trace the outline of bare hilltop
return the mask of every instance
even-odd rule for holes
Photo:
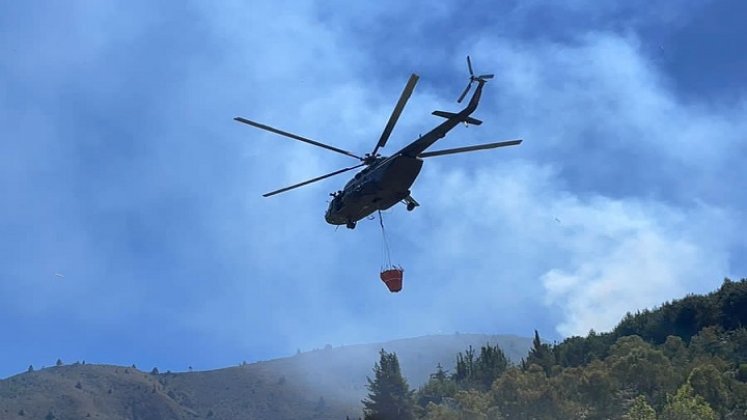
[[[416,387],[424,383],[439,364],[447,369],[453,369],[456,353],[465,351],[470,346],[477,348],[488,343],[500,345],[508,357],[515,362],[526,356],[532,340],[523,337],[472,334],[456,334],[418,337],[381,343],[335,347],[300,353],[292,357],[247,364],[209,371],[179,372],[160,372],[157,368],[142,370],[132,367],[77,363],[52,367],[20,374],[0,381],[0,419],[140,419],[333,419],[358,418],[361,414],[360,400],[366,396],[366,377],[370,376],[381,349],[397,353],[411,387]]]

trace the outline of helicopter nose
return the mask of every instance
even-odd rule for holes
[[[333,224],[334,219],[332,216],[332,205],[330,202],[330,205],[326,211],[325,214],[325,219],[327,222],[328,223]]]
[[[325,215],[325,219],[327,223],[334,225],[338,225],[341,224],[333,214],[332,214],[328,211]]]
[[[342,219],[340,215],[333,210],[333,203],[330,203],[329,207],[325,213],[325,219],[329,224],[338,225],[346,223]]]

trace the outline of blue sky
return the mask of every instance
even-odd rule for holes
[[[406,2],[386,1],[351,6],[349,2],[73,2],[39,5],[7,1],[0,6],[0,196],[0,323],[4,331],[0,355],[0,377],[62,360],[122,364],[165,370],[207,369],[289,355],[300,350],[454,331],[530,335],[535,328],[550,339],[611,328],[624,313],[718,287],[724,277],[742,278],[747,270],[745,161],[747,129],[747,32],[739,19],[747,10],[743,1],[533,1]],[[401,205],[385,213],[394,260],[406,268],[404,292],[390,295],[377,277],[382,264],[381,235],[376,221],[362,221],[356,230],[336,229],[323,221],[327,195],[348,180],[342,176],[266,200],[262,193],[352,164],[345,157],[235,123],[238,114],[362,154],[373,147],[410,73],[422,76],[384,152],[392,152],[438,123],[431,110],[459,110],[455,100],[467,81],[464,57],[469,53],[478,73],[495,73],[474,116],[485,121],[481,127],[457,127],[439,146],[443,148],[514,138],[526,140],[520,147],[427,160],[412,194],[423,206],[408,214]]]

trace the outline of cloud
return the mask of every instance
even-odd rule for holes
[[[694,233],[684,239],[670,234],[682,226],[670,220],[703,216],[721,231],[731,223],[731,210],[715,206],[708,175],[733,154],[735,134],[742,130],[736,114],[682,104],[668,88],[666,80],[641,52],[635,35],[606,32],[583,34],[571,42],[517,41],[485,36],[474,46],[477,71],[494,71],[498,78],[488,85],[478,117],[487,121],[481,128],[456,129],[442,144],[451,148],[498,134],[525,138],[525,144],[515,149],[430,160],[412,192],[424,207],[407,214],[399,206],[385,215],[396,262],[406,265],[406,295],[388,296],[376,276],[381,263],[380,236],[376,222],[363,221],[355,231],[335,230],[322,222],[326,194],[345,182],[345,176],[266,200],[258,194],[350,164],[349,159],[227,121],[236,113],[362,154],[370,149],[385,122],[411,67],[372,85],[368,73],[360,70],[372,57],[361,50],[347,56],[353,42],[302,12],[290,13],[291,30],[279,19],[264,19],[263,9],[247,10],[237,4],[229,8],[205,10],[214,37],[226,40],[224,61],[193,61],[173,102],[188,126],[180,120],[169,123],[160,161],[171,161],[177,169],[166,172],[169,191],[195,191],[195,199],[215,204],[200,207],[198,241],[168,246],[193,257],[187,270],[204,274],[182,277],[185,285],[201,291],[203,300],[188,292],[168,312],[173,322],[249,346],[256,346],[255,335],[275,342],[276,348],[295,349],[456,330],[525,333],[539,326],[569,324],[584,302],[574,307],[567,296],[545,289],[546,273],[575,274],[582,260],[596,261],[598,272],[609,272],[637,242],[623,246],[631,232],[640,232],[651,252],[683,241],[682,247],[700,257],[708,250],[716,262],[700,281],[713,285],[728,269],[730,238],[723,246],[704,228],[703,244],[691,244]],[[454,97],[463,86],[461,82],[448,95],[422,82],[387,147],[392,150],[434,125],[431,109],[454,109]],[[220,161],[225,169],[201,180],[189,174],[194,161]],[[696,135],[717,126],[719,135],[706,156],[699,156]],[[682,173],[689,171],[704,185],[683,189]],[[210,127],[203,137],[214,139],[208,149],[188,131]],[[666,289],[670,294],[686,291],[691,277]],[[268,45],[249,25],[273,35],[278,42]],[[629,301],[628,311],[662,300]],[[164,171],[153,163],[153,179],[163,179]],[[464,71],[463,57],[456,54],[453,65]],[[231,80],[231,90],[222,89],[224,80]],[[689,135],[684,141],[674,134],[683,131]]]
[[[719,105],[685,103],[670,86],[667,79],[641,51],[639,40],[634,36],[611,33],[590,33],[582,36],[573,45],[545,42],[520,44],[491,40],[485,42],[484,49],[494,52],[486,65],[496,69],[500,93],[487,100],[496,102],[499,128],[504,132],[519,133],[534,142],[525,145],[534,158],[560,166],[564,177],[577,188],[618,196],[650,196],[686,203],[694,198],[722,204],[729,202],[745,202],[747,195],[727,187],[723,180],[732,179],[734,171],[743,172],[735,158],[746,153],[741,138],[747,127],[740,116],[746,107],[744,101],[736,107],[725,109]]]
[[[417,269],[425,271],[435,292],[429,296],[437,307],[461,306],[459,317],[470,319],[484,317],[501,326],[501,330],[553,322],[561,336],[584,334],[591,329],[602,331],[611,329],[626,312],[653,306],[688,293],[708,291],[717,286],[721,275],[729,272],[730,248],[737,239],[732,233],[735,222],[734,215],[717,208],[701,205],[683,208],[645,199],[617,199],[596,195],[579,195],[567,189],[553,168],[513,159],[492,168],[483,167],[469,173],[459,169],[432,168],[426,176],[439,177],[419,190],[432,210],[421,209],[439,215],[408,228],[419,237]],[[458,322],[453,313],[430,313],[430,322]],[[541,305],[545,305],[555,315],[553,320],[543,319]]]
[[[0,68],[0,82],[8,94],[0,98],[4,153],[0,155],[0,189],[10,206],[0,206],[2,260],[0,316],[10,317],[11,328],[39,331],[28,342],[42,338],[46,330],[27,325],[65,318],[55,332],[71,337],[65,347],[74,354],[80,331],[123,331],[106,342],[110,351],[125,348],[142,364],[165,366],[164,360],[191,359],[190,364],[216,367],[244,359],[273,357],[302,349],[458,330],[526,334],[536,327],[570,334],[587,328],[606,329],[615,315],[716,285],[724,274],[745,267],[739,253],[747,192],[737,187],[744,177],[744,100],[731,104],[683,100],[671,75],[650,56],[649,42],[612,1],[588,13],[585,1],[550,10],[542,2],[457,8],[433,4],[337,7],[309,2],[233,2],[162,7],[143,2],[134,8],[68,6],[0,16],[20,16],[2,50],[9,57]],[[404,293],[390,296],[377,277],[382,264],[381,234],[376,221],[363,221],[354,232],[329,226],[322,221],[328,193],[345,184],[345,175],[266,200],[260,194],[352,164],[354,160],[233,122],[237,114],[361,154],[372,149],[411,71],[422,77],[384,152],[395,150],[440,122],[430,111],[459,109],[454,100],[466,83],[465,54],[470,53],[478,73],[496,73],[475,116],[485,121],[481,127],[457,128],[436,149],[520,137],[526,141],[519,147],[428,160],[412,194],[423,206],[408,214],[400,205],[384,214],[395,263],[406,266]],[[134,338],[153,326],[177,348],[187,339],[196,348],[169,355],[153,354],[149,342]],[[666,10],[644,15],[647,24],[688,20]],[[597,307],[612,291],[628,299]],[[65,282],[47,283],[46,273],[64,272]],[[9,45],[34,46],[12,52]]]
[[[428,219],[420,233],[431,249],[418,248],[422,264],[436,265],[429,273],[443,281],[443,306],[449,301],[471,302],[469,311],[487,313],[491,301],[502,312],[531,307],[540,294],[545,304],[556,310],[560,321],[553,321],[562,336],[610,329],[626,312],[652,306],[687,293],[709,291],[739,262],[733,247],[743,241],[731,233],[742,227],[744,194],[733,189],[733,172],[744,172],[734,159],[745,154],[741,138],[747,131],[739,110],[689,104],[679,99],[656,68],[641,52],[636,37],[611,33],[583,34],[573,45],[543,41],[519,43],[490,38],[479,44],[484,54],[479,68],[496,68],[497,80],[485,97],[486,105],[478,111],[478,117],[489,116],[480,130],[519,134],[526,142],[514,150],[428,163],[415,191],[426,205],[439,208],[439,219]],[[515,161],[516,155],[531,160]],[[480,297],[469,294],[480,289]],[[461,166],[469,160],[470,170]]]
[[[568,268],[554,268],[539,277],[545,289],[546,303],[562,309],[562,321],[556,327],[561,336],[584,335],[590,330],[607,331],[617,324],[625,313],[654,306],[689,293],[706,292],[713,288],[717,280],[713,273],[725,273],[728,269],[728,251],[714,242],[724,237],[730,222],[728,217],[714,209],[698,208],[687,210],[664,208],[655,203],[596,199],[589,203],[579,203],[558,209],[572,217],[568,229],[573,231],[566,240],[566,251],[570,253]],[[703,229],[703,222],[709,224],[710,232]]]

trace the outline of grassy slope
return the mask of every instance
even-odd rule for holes
[[[130,368],[101,365],[75,365],[56,367],[19,375],[0,381],[0,419],[43,419],[50,412],[60,419],[76,418],[125,419],[189,419],[200,418],[223,419],[339,419],[360,416],[361,400],[365,395],[366,376],[370,376],[380,348],[398,354],[404,373],[413,387],[423,384],[438,363],[452,370],[456,353],[471,345],[477,348],[487,342],[500,344],[512,360],[516,361],[525,355],[530,345],[530,339],[517,337],[461,334],[446,336],[428,336],[382,343],[331,348],[304,353],[292,357],[210,371],[153,375]]]

